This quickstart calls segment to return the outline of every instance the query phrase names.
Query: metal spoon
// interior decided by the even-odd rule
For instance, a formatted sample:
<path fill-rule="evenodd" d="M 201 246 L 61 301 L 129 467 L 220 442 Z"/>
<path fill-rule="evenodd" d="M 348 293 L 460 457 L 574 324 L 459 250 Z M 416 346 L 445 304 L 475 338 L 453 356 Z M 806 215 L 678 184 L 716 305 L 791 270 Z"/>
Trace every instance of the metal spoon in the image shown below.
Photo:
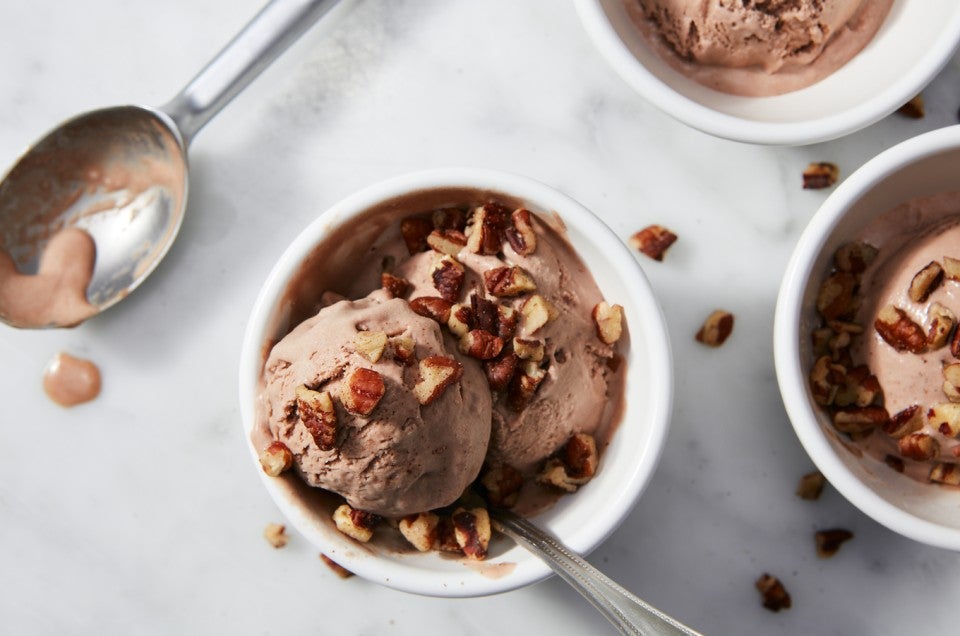
<path fill-rule="evenodd" d="M 86 294 L 92 314 L 115 304 L 140 284 L 166 254 L 178 231 L 185 211 L 188 187 L 187 148 L 198 131 L 338 0 L 273 0 L 171 101 L 157 109 L 138 106 L 122 106 L 92 111 L 67 121 L 27 150 L 0 184 L 0 248 L 10 256 L 21 274 L 37 274 L 41 255 L 50 239 L 64 227 L 77 227 L 86 231 L 96 244 L 96 260 Z M 19 327 L 63 326 L 71 323 L 53 319 L 42 324 L 29 324 L 32 319 L 9 320 L 15 308 L 3 307 L 0 297 L 0 319 Z"/>
<path fill-rule="evenodd" d="M 674 635 L 699 636 L 699 632 L 693 630 L 648 604 L 625 589 L 524 518 L 506 510 L 491 510 L 491 520 L 494 528 L 513 539 L 545 561 L 554 571 L 592 604 L 624 635 Z"/>

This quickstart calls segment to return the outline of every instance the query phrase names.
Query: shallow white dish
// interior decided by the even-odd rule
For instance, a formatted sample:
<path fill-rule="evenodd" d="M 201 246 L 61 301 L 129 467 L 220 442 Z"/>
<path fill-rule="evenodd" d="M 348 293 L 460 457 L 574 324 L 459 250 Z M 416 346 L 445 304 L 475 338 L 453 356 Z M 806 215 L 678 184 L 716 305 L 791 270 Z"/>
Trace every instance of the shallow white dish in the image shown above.
<path fill-rule="evenodd" d="M 888 16 L 873 40 L 852 60 L 824 80 L 801 90 L 773 97 L 743 97 L 719 92 L 702 86 L 673 69 L 655 53 L 632 22 L 622 0 L 575 0 L 581 21 L 602 54 L 627 83 L 648 100 L 683 123 L 713 135 L 737 141 L 775 145 L 801 145 L 829 140 L 854 132 L 888 115 L 921 91 L 949 60 L 960 39 L 960 4 L 954 0 L 895 0 Z"/>
<path fill-rule="evenodd" d="M 814 359 L 810 334 L 816 323 L 815 303 L 817 291 L 830 266 L 835 249 L 852 239 L 871 219 L 913 198 L 960 190 L 960 125 L 923 134 L 881 153 L 845 180 L 818 210 L 803 233 L 787 267 L 778 298 L 774 330 L 774 347 L 778 380 L 789 418 L 806 451 L 834 487 L 867 515 L 900 534 L 936 546 L 960 551 L 960 491 L 916 481 L 892 470 L 878 461 L 857 457 L 843 446 L 825 413 L 813 403 L 807 379 Z"/>
<path fill-rule="evenodd" d="M 442 169 L 401 176 L 365 189 L 333 206 L 309 225 L 280 257 L 261 290 L 250 317 L 241 352 L 239 387 L 243 428 L 254 463 L 272 497 L 293 526 L 324 553 L 358 575 L 393 588 L 422 594 L 454 597 L 486 595 L 510 590 L 544 578 L 551 572 L 543 562 L 500 536 L 491 547 L 491 556 L 480 565 L 469 565 L 434 553 L 420 554 L 356 543 L 335 530 L 321 496 L 298 484 L 298 478 L 270 478 L 261 471 L 257 459 L 259 451 L 250 440 L 255 421 L 255 403 L 266 345 L 282 335 L 274 325 L 285 320 L 284 292 L 308 255 L 338 227 L 380 203 L 412 192 L 441 188 L 468 188 L 502 194 L 522 200 L 532 211 L 548 217 L 556 212 L 567 228 L 567 236 L 593 274 L 606 299 L 623 305 L 630 345 L 626 353 L 626 397 L 623 418 L 601 460 L 599 473 L 573 496 L 563 497 L 553 508 L 535 518 L 536 523 L 564 541 L 573 550 L 586 554 L 602 542 L 627 516 L 653 474 L 666 440 L 672 401 L 672 362 L 662 314 L 646 279 L 632 253 L 606 225 L 574 200 L 539 182 L 506 173 L 474 169 Z M 412 211 L 399 208 L 398 218 Z"/>

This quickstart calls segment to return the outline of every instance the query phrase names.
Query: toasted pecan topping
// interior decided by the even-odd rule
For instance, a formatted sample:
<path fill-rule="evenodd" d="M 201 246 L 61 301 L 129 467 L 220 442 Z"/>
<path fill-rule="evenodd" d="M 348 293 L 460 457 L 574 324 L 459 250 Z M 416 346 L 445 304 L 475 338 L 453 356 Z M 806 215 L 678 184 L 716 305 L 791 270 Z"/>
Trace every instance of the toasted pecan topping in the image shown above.
<path fill-rule="evenodd" d="M 828 162 L 817 162 L 808 164 L 803 173 L 803 189 L 820 189 L 827 188 L 835 184 L 839 177 L 839 169 L 834 163 Z"/>
<path fill-rule="evenodd" d="M 632 235 L 629 240 L 630 245 L 647 256 L 657 261 L 662 261 L 667 250 L 677 239 L 677 235 L 672 232 L 663 226 L 654 224 L 646 227 Z"/>

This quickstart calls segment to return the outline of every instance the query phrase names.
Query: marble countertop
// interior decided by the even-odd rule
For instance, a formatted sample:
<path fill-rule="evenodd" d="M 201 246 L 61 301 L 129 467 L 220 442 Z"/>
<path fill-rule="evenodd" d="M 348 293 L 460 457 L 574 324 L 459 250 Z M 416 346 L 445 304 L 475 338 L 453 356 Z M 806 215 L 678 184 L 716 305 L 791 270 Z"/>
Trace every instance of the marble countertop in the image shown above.
<path fill-rule="evenodd" d="M 864 516 L 829 487 L 817 503 L 795 497 L 798 478 L 813 467 L 789 425 L 776 385 L 771 342 L 775 297 L 788 257 L 803 227 L 829 192 L 802 190 L 800 172 L 809 161 L 834 161 L 846 176 L 876 153 L 921 132 L 956 123 L 960 60 L 957 56 L 924 92 L 928 114 L 920 121 L 894 115 L 842 140 L 801 148 L 757 147 L 716 139 L 681 125 L 636 95 L 605 63 L 583 31 L 571 3 L 552 0 L 347 0 L 339 12 L 309 32 L 199 134 L 191 150 L 191 189 L 188 213 L 179 238 L 158 271 L 124 302 L 74 330 L 24 331 L 0 326 L 0 590 L 0 612 L 6 633 L 608 634 L 605 621 L 557 578 L 503 595 L 463 600 L 424 598 L 332 574 L 300 535 L 281 551 L 268 546 L 261 533 L 267 522 L 282 521 L 250 462 L 240 426 L 236 382 L 240 343 L 250 307 L 273 262 L 298 232 L 328 206 L 365 185 L 405 172 L 448 164 L 497 168 L 537 178 L 571 195 L 601 216 L 624 240 L 647 223 L 664 223 L 681 237 L 662 264 L 637 255 L 666 314 L 675 361 L 675 405 L 671 431 L 659 470 L 628 520 L 588 559 L 643 598 L 706 634 L 815 634 L 948 633 L 956 629 L 960 555 L 904 539 Z M 181 88 L 259 8 L 260 0 L 170 0 L 166 2 L 16 0 L 0 5 L 0 163 L 7 164 L 54 123 L 80 111 L 121 103 L 162 104 Z M 60 350 L 93 359 L 104 372 L 103 395 L 91 403 L 65 411 L 45 398 L 40 379 L 47 363 Z M 717 306 L 736 313 L 736 331 L 724 347 L 708 350 L 692 338 L 703 318 Z M 792 609 L 776 614 L 763 609 L 753 581 L 765 570 L 780 577 L 793 597 Z M 813 532 L 830 526 L 851 529 L 856 536 L 828 561 L 815 556 Z"/>

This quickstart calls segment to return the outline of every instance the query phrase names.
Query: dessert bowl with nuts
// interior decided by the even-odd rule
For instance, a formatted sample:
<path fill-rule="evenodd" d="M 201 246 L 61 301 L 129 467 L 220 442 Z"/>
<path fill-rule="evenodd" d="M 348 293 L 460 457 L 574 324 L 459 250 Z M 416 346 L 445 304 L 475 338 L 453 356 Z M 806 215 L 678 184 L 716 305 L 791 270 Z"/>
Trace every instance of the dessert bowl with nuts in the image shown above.
<path fill-rule="evenodd" d="M 778 299 L 775 323 L 775 352 L 778 381 L 790 419 L 807 452 L 838 491 L 875 520 L 904 535 L 930 544 L 960 551 L 960 291 L 960 190 L 956 176 L 960 171 L 960 126 L 926 133 L 883 152 L 854 173 L 825 202 L 805 230 L 787 268 Z"/>
<path fill-rule="evenodd" d="M 505 173 L 473 169 L 441 169 L 399 177 L 361 191 L 332 207 L 306 228 L 281 257 L 263 287 L 249 321 L 241 355 L 240 394 L 245 435 L 266 487 L 291 524 L 329 558 L 363 577 L 404 591 L 441 596 L 475 596 L 511 590 L 548 576 L 548 566 L 491 529 L 488 510 L 502 506 L 524 515 L 580 553 L 590 552 L 626 517 L 654 472 L 665 440 L 672 398 L 671 359 L 662 315 L 642 272 L 629 250 L 597 217 L 566 196 L 538 182 Z"/>
<path fill-rule="evenodd" d="M 871 0 L 836 2 L 723 3 L 713 2 L 684 3 L 673 0 L 576 0 L 581 21 L 601 53 L 622 78 L 650 102 L 683 123 L 713 135 L 743 142 L 777 145 L 803 145 L 832 139 L 854 132 L 886 116 L 913 98 L 948 61 L 960 40 L 960 5 L 952 0 Z M 811 68 L 813 79 L 822 78 L 804 87 L 804 76 Z M 795 24 L 806 10 L 809 24 Z M 845 24 L 830 25 L 831 19 L 847 19 Z"/>

